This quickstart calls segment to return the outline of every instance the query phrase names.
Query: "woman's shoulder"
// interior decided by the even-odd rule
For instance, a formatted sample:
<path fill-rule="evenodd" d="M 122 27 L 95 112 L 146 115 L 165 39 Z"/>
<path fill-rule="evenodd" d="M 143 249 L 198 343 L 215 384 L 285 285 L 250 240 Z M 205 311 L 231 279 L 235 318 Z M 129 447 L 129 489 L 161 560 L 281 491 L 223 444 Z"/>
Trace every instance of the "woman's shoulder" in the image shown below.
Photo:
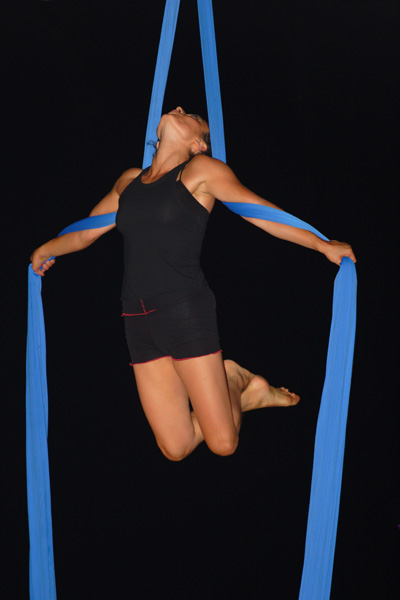
<path fill-rule="evenodd" d="M 130 168 L 123 172 L 116 182 L 114 188 L 118 194 L 120 196 L 125 188 L 135 179 L 136 179 L 143 169 L 139 168 Z"/>
<path fill-rule="evenodd" d="M 195 156 L 194 156 L 187 166 L 185 170 L 188 170 L 196 180 L 201 181 L 222 177 L 233 174 L 231 170 L 226 163 L 218 159 L 205 155 L 200 154 Z"/>
<path fill-rule="evenodd" d="M 218 164 L 223 165 L 224 163 L 217 159 L 204 154 L 196 154 L 190 161 L 188 166 L 195 168 L 211 168 L 217 166 Z"/>
<path fill-rule="evenodd" d="M 205 174 L 217 172 L 226 169 L 227 165 L 223 162 L 218 159 L 202 154 L 198 154 L 191 159 L 185 170 L 188 169 L 194 173 L 201 173 Z"/>

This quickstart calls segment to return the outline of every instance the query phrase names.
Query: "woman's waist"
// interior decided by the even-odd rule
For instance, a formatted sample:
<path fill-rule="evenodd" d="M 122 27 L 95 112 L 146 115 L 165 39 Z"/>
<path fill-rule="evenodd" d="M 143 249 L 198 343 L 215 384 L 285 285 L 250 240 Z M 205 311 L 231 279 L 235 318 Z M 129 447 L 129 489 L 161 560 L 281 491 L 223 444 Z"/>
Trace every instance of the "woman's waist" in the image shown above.
<path fill-rule="evenodd" d="M 159 292 L 155 294 L 144 294 L 137 296 L 123 294 L 121 298 L 123 315 L 132 315 L 147 314 L 161 308 L 182 302 L 191 296 L 196 295 L 200 292 L 209 288 L 205 278 L 195 286 Z"/>

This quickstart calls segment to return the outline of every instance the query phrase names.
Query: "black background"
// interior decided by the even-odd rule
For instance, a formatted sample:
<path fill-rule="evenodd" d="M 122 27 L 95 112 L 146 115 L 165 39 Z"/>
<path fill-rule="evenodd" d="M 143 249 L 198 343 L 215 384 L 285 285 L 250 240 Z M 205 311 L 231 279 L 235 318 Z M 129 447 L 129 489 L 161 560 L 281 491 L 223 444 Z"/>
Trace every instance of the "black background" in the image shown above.
<path fill-rule="evenodd" d="M 226 459 L 215 456 L 203 445 L 182 463 L 169 463 L 158 450 L 139 405 L 120 318 L 121 239 L 115 230 L 83 253 L 61 258 L 42 283 L 47 333 L 50 419 L 49 440 L 56 575 L 59 600 L 102 598 L 277 598 L 291 600 L 299 596 L 316 420 L 324 375 L 333 283 L 337 268 L 317 253 L 271 238 L 218 205 L 211 218 L 203 253 L 204 270 L 217 297 L 223 354 L 266 376 L 273 384 L 289 386 L 303 397 L 296 409 L 256 411 L 245 416 L 238 452 Z M 398 502 L 394 491 L 398 460 L 397 313 L 396 295 L 398 218 L 395 173 L 399 17 L 394 2 L 284 0 L 233 2 L 213 1 L 228 162 L 243 184 L 334 238 L 351 242 L 356 253 L 359 284 L 358 322 L 338 532 L 331 600 L 367 597 L 396 598 L 395 569 L 399 559 Z M 140 165 L 164 4 L 162 0 L 36 1 L 26 4 L 15 2 L 6 11 L 3 45 L 3 208 L 5 307 L 4 466 L 3 470 L 4 528 L 9 566 L 1 584 L 7 598 L 28 598 L 28 543 L 24 455 L 24 365 L 26 269 L 31 251 L 77 219 L 84 218 L 125 169 Z M 182 1 L 164 106 L 165 111 L 178 105 L 207 116 L 195 0 Z"/>

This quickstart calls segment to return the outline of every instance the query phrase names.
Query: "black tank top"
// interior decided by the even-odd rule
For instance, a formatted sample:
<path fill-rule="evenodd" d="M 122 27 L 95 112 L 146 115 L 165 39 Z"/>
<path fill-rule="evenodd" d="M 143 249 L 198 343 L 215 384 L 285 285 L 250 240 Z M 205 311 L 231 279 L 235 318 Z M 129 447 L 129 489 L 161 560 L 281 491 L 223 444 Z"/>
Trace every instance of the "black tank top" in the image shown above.
<path fill-rule="evenodd" d="M 146 169 L 125 188 L 120 197 L 116 221 L 117 229 L 122 233 L 124 244 L 124 274 L 121 297 L 124 313 L 144 313 L 177 301 L 186 296 L 196 292 L 206 283 L 200 265 L 200 252 L 209 215 L 207 210 L 195 199 L 180 180 L 182 171 L 189 161 L 186 161 L 152 183 L 142 183 L 142 176 L 148 169 Z"/>

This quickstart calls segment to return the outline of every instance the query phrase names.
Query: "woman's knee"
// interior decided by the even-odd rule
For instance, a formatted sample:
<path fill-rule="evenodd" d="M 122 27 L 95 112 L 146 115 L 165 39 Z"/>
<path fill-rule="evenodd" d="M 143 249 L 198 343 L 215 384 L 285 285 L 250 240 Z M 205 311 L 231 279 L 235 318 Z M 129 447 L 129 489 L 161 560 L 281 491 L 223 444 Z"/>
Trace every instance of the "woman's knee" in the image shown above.
<path fill-rule="evenodd" d="M 207 445 L 212 452 L 218 455 L 223 456 L 227 456 L 231 455 L 236 451 L 238 444 L 238 434 L 233 434 L 225 437 L 219 437 L 214 439 L 206 440 Z"/>
<path fill-rule="evenodd" d="M 165 443 L 167 444 L 157 441 L 158 446 L 165 457 L 170 461 L 177 462 L 181 461 L 185 458 L 190 454 L 190 450 L 187 444 L 171 443 L 172 442 Z"/>

